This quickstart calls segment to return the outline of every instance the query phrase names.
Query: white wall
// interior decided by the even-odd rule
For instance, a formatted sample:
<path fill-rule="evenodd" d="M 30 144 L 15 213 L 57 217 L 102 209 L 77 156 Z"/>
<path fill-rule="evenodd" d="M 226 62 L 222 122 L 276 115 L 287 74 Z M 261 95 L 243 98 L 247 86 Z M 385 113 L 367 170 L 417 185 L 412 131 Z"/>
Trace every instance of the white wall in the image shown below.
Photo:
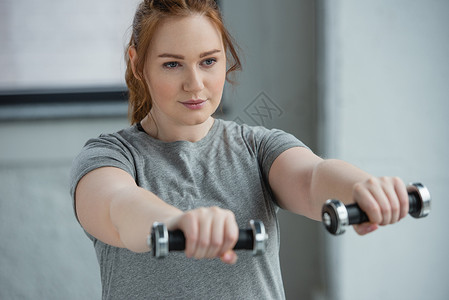
<path fill-rule="evenodd" d="M 125 118 L 92 120 L 46 121 L 34 121 L 6 123 L 0 123 L 0 240 L 0 299 L 101 299 L 101 289 L 99 269 L 92 244 L 75 220 L 71 199 L 69 193 L 69 173 L 71 162 L 87 139 L 103 133 L 115 131 L 125 126 L 127 122 Z"/>
<path fill-rule="evenodd" d="M 447 151 L 449 144 L 449 123 L 447 117 L 449 110 L 449 1 L 407 1 L 403 0 L 361 1 L 320 1 L 320 12 L 324 17 L 321 44 L 323 50 L 320 65 L 320 100 L 324 105 L 321 143 L 326 146 L 328 155 L 345 159 L 377 175 L 399 175 L 406 181 L 422 181 L 429 189 L 433 198 L 431 215 L 424 219 L 416 220 L 409 216 L 398 224 L 380 229 L 370 236 L 360 237 L 351 230 L 342 237 L 327 237 L 328 271 L 330 279 L 330 299 L 449 299 L 449 261 L 446 256 L 449 242 L 444 215 L 449 162 Z"/>

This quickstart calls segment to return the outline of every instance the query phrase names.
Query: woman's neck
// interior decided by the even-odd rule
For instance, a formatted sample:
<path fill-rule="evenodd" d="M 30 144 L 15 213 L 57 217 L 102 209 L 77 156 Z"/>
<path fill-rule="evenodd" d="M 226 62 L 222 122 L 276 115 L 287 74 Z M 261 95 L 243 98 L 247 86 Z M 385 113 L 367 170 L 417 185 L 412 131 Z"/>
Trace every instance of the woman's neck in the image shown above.
<path fill-rule="evenodd" d="M 141 124 L 146 133 L 154 138 L 155 138 L 164 142 L 187 141 L 192 142 L 197 142 L 204 138 L 207 135 L 214 123 L 214 119 L 210 117 L 204 122 L 200 124 L 194 125 L 188 125 L 166 124 L 170 122 L 161 122 L 155 121 L 150 112 L 141 122 Z"/>

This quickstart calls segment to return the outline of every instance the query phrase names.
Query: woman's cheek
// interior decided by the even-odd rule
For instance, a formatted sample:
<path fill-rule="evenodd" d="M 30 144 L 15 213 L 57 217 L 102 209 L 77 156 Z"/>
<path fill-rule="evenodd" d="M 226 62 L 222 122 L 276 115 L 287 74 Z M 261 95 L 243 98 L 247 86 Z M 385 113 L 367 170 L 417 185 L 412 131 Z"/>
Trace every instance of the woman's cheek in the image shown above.
<path fill-rule="evenodd" d="M 225 72 L 223 76 L 223 74 L 217 74 L 214 78 L 214 80 L 212 80 L 211 85 L 214 94 L 215 94 L 218 96 L 222 94 L 226 78 Z"/>
<path fill-rule="evenodd" d="M 152 85 L 152 89 L 154 93 L 158 96 L 157 98 L 168 101 L 175 97 L 177 91 L 176 89 L 176 85 L 174 84 L 174 80 L 169 78 L 165 78 L 164 80 L 158 80 Z"/>

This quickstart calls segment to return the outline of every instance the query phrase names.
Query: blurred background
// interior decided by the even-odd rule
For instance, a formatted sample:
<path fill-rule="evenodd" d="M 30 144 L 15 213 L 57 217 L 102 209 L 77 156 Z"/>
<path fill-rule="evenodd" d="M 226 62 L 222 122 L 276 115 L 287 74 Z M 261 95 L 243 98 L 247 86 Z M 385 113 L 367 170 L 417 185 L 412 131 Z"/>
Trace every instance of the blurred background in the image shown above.
<path fill-rule="evenodd" d="M 337 300 L 360 299 L 449 299 L 449 261 L 447 257 L 449 237 L 444 228 L 444 182 L 448 182 L 449 110 L 449 2 L 444 0 L 281 0 L 220 1 L 226 23 L 240 46 L 244 65 L 236 86 L 226 86 L 219 117 L 247 124 L 281 128 L 295 135 L 321 156 L 346 160 L 376 175 L 399 175 L 405 182 L 422 181 L 432 194 L 432 212 L 427 218 L 417 220 L 409 216 L 401 222 L 364 237 L 357 236 L 352 229 L 340 237 L 329 236 L 320 223 L 285 212 L 279 212 L 281 227 L 281 260 L 287 299 Z M 69 193 L 69 173 L 71 162 L 87 139 L 128 127 L 123 51 L 131 33 L 129 29 L 138 0 L 54 1 L 0 0 L 0 299 L 100 299 L 101 295 L 99 268 L 93 247 L 75 220 Z"/>

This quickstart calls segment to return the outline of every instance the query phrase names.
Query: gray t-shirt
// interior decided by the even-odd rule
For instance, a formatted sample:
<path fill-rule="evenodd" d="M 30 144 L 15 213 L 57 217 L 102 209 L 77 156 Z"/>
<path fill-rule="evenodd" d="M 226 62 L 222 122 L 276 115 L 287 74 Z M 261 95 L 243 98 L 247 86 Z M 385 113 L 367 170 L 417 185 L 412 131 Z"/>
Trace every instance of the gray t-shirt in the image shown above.
<path fill-rule="evenodd" d="M 73 199 L 77 183 L 84 175 L 97 168 L 108 166 L 120 168 L 129 173 L 139 186 L 152 192 L 168 203 L 185 211 L 200 207 L 218 206 L 233 211 L 240 228 L 248 228 L 250 219 L 262 220 L 269 236 L 266 253 L 261 256 L 253 257 L 250 251 L 238 251 L 239 259 L 235 265 L 226 265 L 218 259 L 208 260 L 187 259 L 183 252 L 171 253 L 164 259 L 154 258 L 151 253 L 135 253 L 126 249 L 110 246 L 89 235 L 93 242 L 100 266 L 104 299 L 285 299 L 279 263 L 279 231 L 276 213 L 278 208 L 268 183 L 268 174 L 273 161 L 288 148 L 305 146 L 295 137 L 280 130 L 271 130 L 261 127 L 253 127 L 216 119 L 209 133 L 201 140 L 195 143 L 180 141 L 168 143 L 152 138 L 136 125 L 113 134 L 102 135 L 88 141 L 82 151 L 74 161 L 71 176 L 71 193 Z"/>

